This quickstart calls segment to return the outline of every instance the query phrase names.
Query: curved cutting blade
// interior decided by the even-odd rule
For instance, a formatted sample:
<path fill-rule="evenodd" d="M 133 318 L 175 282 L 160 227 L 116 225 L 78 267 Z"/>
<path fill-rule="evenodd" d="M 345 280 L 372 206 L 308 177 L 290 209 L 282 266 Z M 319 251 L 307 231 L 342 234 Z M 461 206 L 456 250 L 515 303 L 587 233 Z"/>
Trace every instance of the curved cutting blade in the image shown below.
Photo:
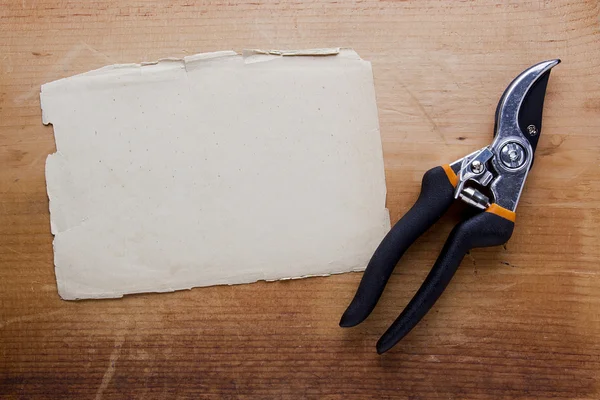
<path fill-rule="evenodd" d="M 503 141 L 507 136 L 522 135 L 530 144 L 534 153 L 541 131 L 543 107 L 547 84 L 550 72 L 553 67 L 560 63 L 560 59 L 555 59 L 538 63 L 524 71 L 514 79 L 504 92 L 500 99 L 496 109 L 494 135 L 496 142 Z"/>
<path fill-rule="evenodd" d="M 514 79 L 501 97 L 496 110 L 495 137 L 490 149 L 494 155 L 492 159 L 492 165 L 498 176 L 489 184 L 496 204 L 515 212 L 528 173 L 533 163 L 534 155 L 541 132 L 543 106 L 550 70 L 561 61 L 557 59 L 539 63 L 527 69 Z"/>

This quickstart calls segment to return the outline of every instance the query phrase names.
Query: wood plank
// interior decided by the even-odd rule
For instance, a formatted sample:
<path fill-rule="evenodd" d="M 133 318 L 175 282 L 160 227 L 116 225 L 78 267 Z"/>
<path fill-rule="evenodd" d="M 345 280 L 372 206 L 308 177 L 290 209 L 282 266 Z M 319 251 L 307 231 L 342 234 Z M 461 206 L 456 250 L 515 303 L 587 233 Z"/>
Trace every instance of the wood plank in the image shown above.
<path fill-rule="evenodd" d="M 0 397 L 8 399 L 34 398 L 149 399 L 176 398 L 423 398 L 531 398 L 600 399 L 600 255 L 598 227 L 600 223 L 600 101 L 599 2 L 594 0 L 516 1 L 278 1 L 246 0 L 199 2 L 173 0 L 166 2 L 143 1 L 1 0 L 0 5 Z M 388 206 L 395 222 L 416 199 L 422 173 L 434 165 L 451 161 L 490 142 L 496 103 L 504 88 L 519 71 L 540 60 L 559 57 L 564 61 L 551 75 L 545 107 L 544 128 L 535 164 L 520 204 L 515 234 L 505 248 L 475 250 L 466 258 L 450 287 L 423 322 L 390 353 L 377 357 L 373 346 L 424 279 L 458 215 L 453 212 L 417 242 L 400 263 L 379 306 L 367 323 L 347 331 L 336 326 L 356 287 L 360 273 L 296 281 L 207 288 L 168 294 L 136 295 L 117 300 L 65 302 L 58 299 L 52 264 L 52 249 L 44 174 L 45 156 L 55 150 L 51 127 L 42 127 L 39 100 L 40 84 L 112 63 L 148 60 L 224 49 L 336 47 L 352 47 L 373 63 L 388 184 Z"/>

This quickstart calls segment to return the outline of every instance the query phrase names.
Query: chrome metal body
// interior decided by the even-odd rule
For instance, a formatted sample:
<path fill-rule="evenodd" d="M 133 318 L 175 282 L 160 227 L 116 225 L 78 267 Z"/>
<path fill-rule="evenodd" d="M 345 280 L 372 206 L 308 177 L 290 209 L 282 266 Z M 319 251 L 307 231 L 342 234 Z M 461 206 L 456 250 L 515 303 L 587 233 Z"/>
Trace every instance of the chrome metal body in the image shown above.
<path fill-rule="evenodd" d="M 494 141 L 489 145 L 454 162 L 450 166 L 457 174 L 459 181 L 455 190 L 455 198 L 460 199 L 473 206 L 484 209 L 492 202 L 512 211 L 516 210 L 523 187 L 533 160 L 534 149 L 525 135 L 534 136 L 539 135 L 539 129 L 533 125 L 527 126 L 526 133 L 522 131 L 519 125 L 519 115 L 524 100 L 533 85 L 546 73 L 560 62 L 560 60 L 548 60 L 532 66 L 519 75 L 506 89 L 499 102 L 497 110 L 495 136 Z M 491 200 L 475 187 L 469 187 L 473 183 L 489 189 L 493 198 Z"/>

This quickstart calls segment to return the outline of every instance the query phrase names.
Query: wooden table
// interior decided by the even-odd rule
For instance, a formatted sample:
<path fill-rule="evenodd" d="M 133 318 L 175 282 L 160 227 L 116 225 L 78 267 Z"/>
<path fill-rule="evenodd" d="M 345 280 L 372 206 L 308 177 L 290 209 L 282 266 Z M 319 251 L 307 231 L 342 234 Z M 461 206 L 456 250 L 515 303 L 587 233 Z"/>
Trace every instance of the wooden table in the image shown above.
<path fill-rule="evenodd" d="M 199 4 L 190 0 L 150 1 L 1 0 L 0 21 L 0 399 L 72 398 L 105 399 L 244 398 L 307 398 L 328 399 L 367 398 L 533 398 L 600 399 L 600 200 L 600 61 L 599 2 L 594 0 L 478 1 L 228 1 Z M 551 74 L 545 109 L 544 126 L 535 164 L 520 203 L 515 234 L 505 247 L 473 251 L 463 263 L 453 282 L 428 316 L 402 343 L 384 357 L 375 354 L 374 343 L 410 298 L 430 268 L 457 216 L 445 218 L 415 244 L 400 264 L 373 316 L 362 326 L 345 331 L 336 325 L 360 278 L 360 273 L 296 281 L 207 288 L 173 293 L 129 296 L 118 300 L 67 302 L 60 300 L 56 290 L 44 171 L 45 157 L 55 150 L 51 127 L 42 126 L 38 94 L 42 83 L 112 63 L 133 62 L 225 49 L 352 47 L 373 64 L 385 158 L 389 209 L 395 222 L 416 199 L 422 173 L 431 166 L 450 161 L 490 143 L 496 102 L 511 78 L 533 63 L 558 56 L 564 61 Z"/>

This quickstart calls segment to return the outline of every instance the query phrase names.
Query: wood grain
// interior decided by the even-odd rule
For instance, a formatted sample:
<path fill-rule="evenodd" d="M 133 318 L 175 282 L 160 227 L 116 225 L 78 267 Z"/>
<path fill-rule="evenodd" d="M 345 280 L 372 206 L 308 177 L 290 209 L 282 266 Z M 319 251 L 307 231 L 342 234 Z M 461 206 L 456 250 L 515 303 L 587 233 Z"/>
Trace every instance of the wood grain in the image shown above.
<path fill-rule="evenodd" d="M 372 398 L 448 399 L 527 398 L 600 399 L 600 249 L 598 243 L 600 179 L 600 63 L 599 4 L 597 0 L 473 1 L 214 1 L 127 1 L 2 0 L 0 6 L 0 399 L 316 398 L 321 399 Z M 394 350 L 382 357 L 375 355 L 374 343 L 420 285 L 457 217 L 451 214 L 419 240 L 400 263 L 376 312 L 362 326 L 345 331 L 336 325 L 361 276 L 357 274 L 283 282 L 207 288 L 169 294 L 137 295 L 118 300 L 61 302 L 56 290 L 44 173 L 45 157 L 55 150 L 51 127 L 42 127 L 38 95 L 40 84 L 115 62 L 135 62 L 223 49 L 351 46 L 373 63 L 385 157 L 389 207 L 393 221 L 398 219 L 416 198 L 422 173 L 433 165 L 451 161 L 490 142 L 496 101 L 510 80 L 525 67 L 544 59 L 559 57 L 564 61 L 550 76 L 542 136 L 535 164 L 522 197 L 515 234 L 506 247 L 473 251 L 465 260 L 451 285 L 424 321 Z"/>

